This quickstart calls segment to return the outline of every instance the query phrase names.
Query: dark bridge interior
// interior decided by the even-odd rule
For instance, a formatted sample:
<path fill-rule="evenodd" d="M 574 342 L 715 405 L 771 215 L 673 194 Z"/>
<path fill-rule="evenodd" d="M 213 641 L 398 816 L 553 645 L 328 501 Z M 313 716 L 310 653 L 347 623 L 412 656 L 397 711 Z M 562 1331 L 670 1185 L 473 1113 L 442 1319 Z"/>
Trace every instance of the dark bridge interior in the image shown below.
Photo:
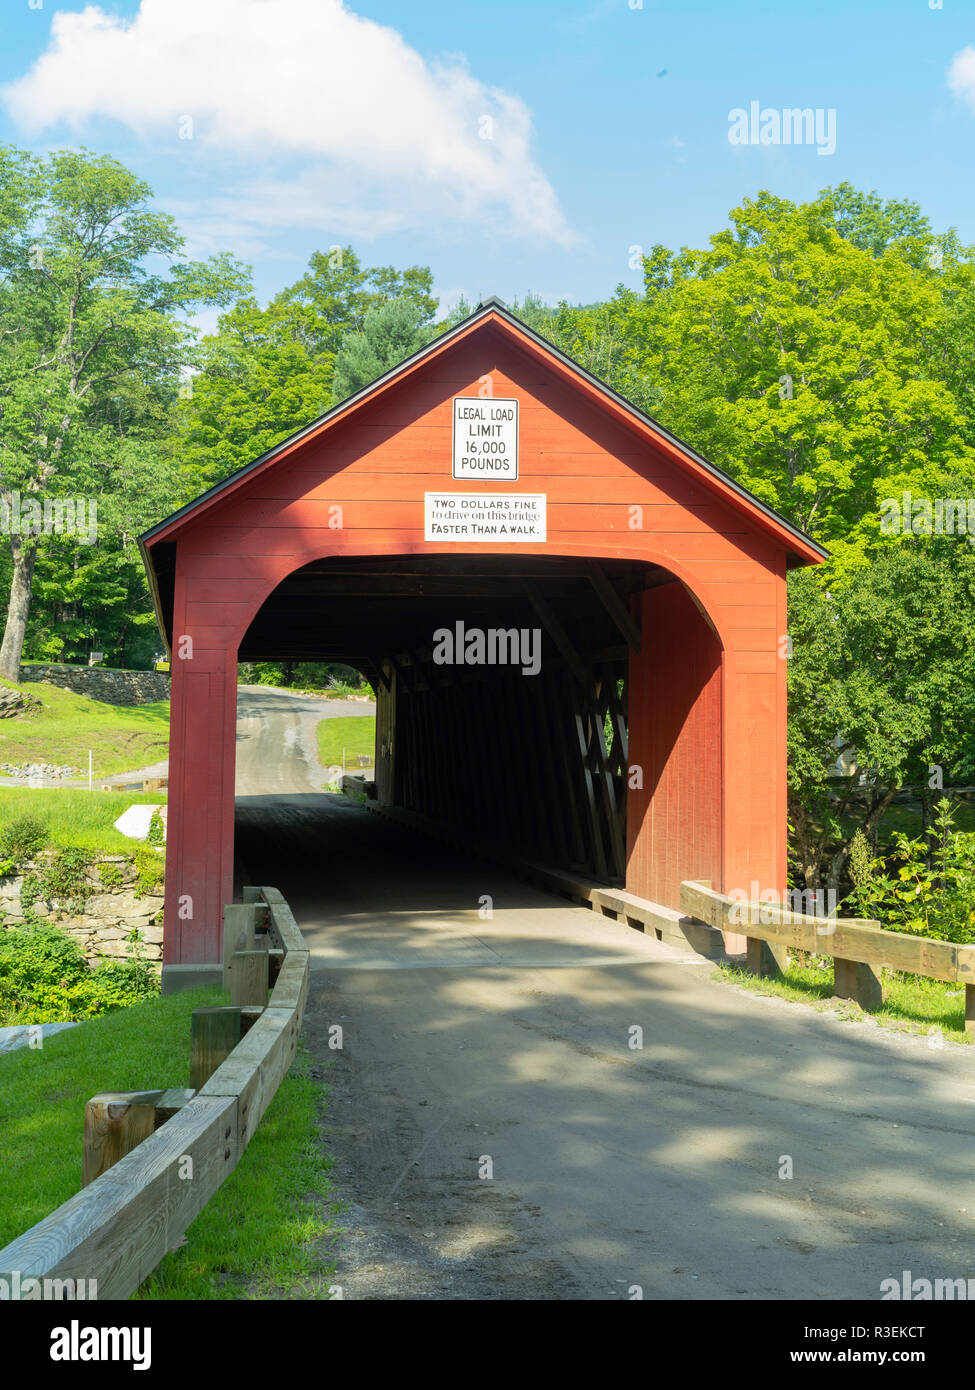
<path fill-rule="evenodd" d="M 468 828 L 485 839 L 519 847 L 524 855 L 619 883 L 626 877 L 627 657 L 642 641 L 629 601 L 635 592 L 675 580 L 668 571 L 640 563 L 565 558 L 414 556 L 320 560 L 292 573 L 268 598 L 240 644 L 239 660 L 329 660 L 355 666 L 372 682 L 377 694 L 376 790 L 379 800 Z M 464 630 L 527 629 L 541 658 L 539 674 L 523 675 L 521 664 L 442 663 L 434 660 L 438 629 L 454 632 L 460 622 Z"/>

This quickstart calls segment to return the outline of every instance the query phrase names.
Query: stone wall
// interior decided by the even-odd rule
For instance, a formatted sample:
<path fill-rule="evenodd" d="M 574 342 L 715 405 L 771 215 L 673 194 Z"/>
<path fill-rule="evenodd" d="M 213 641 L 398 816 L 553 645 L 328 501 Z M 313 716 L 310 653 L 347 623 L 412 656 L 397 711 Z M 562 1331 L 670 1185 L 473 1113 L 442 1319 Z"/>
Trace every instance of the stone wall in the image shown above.
<path fill-rule="evenodd" d="M 106 856 L 96 859 L 85 874 L 90 893 L 80 913 L 54 899 L 35 901 L 32 912 L 38 917 L 53 924 L 77 941 L 89 962 L 94 965 L 101 960 L 125 958 L 133 953 L 132 932 L 136 928 L 142 936 L 141 957 L 157 966 L 161 966 L 163 929 L 163 895 L 161 889 L 141 897 L 136 896 L 134 889 L 135 866 L 123 857 Z M 24 865 L 23 871 L 0 880 L 0 909 L 5 927 L 21 926 L 25 920 L 20 895 L 25 875 L 46 868 L 44 860 Z M 120 882 L 106 885 L 99 870 L 104 866 L 110 879 L 118 878 Z"/>
<path fill-rule="evenodd" d="M 169 672 L 124 670 L 95 666 L 91 667 L 62 664 L 27 664 L 20 667 L 20 682 L 47 682 L 93 699 L 117 705 L 137 705 L 169 699 L 170 691 Z"/>

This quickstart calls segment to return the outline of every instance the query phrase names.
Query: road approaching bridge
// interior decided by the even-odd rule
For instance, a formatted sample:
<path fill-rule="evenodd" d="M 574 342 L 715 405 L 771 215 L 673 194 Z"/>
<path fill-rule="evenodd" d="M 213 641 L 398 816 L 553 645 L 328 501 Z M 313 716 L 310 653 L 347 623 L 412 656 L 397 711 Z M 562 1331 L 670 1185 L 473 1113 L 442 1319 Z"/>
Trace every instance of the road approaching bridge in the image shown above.
<path fill-rule="evenodd" d="M 714 966 L 530 887 L 486 862 L 462 857 L 343 798 L 309 791 L 309 769 L 288 696 L 243 692 L 239 700 L 241 748 L 260 721 L 262 754 L 246 760 L 237 787 L 238 859 L 254 882 L 273 881 L 285 893 L 314 956 L 305 1032 L 330 1090 L 325 1141 L 336 1158 L 335 1187 L 347 1203 L 337 1279 L 348 1298 L 607 1299 L 633 1297 L 695 1299 L 879 1299 L 884 1279 L 973 1277 L 975 1060 L 969 1048 L 899 1033 L 741 991 L 714 978 Z M 266 790 L 271 754 L 276 795 L 247 794 Z"/>

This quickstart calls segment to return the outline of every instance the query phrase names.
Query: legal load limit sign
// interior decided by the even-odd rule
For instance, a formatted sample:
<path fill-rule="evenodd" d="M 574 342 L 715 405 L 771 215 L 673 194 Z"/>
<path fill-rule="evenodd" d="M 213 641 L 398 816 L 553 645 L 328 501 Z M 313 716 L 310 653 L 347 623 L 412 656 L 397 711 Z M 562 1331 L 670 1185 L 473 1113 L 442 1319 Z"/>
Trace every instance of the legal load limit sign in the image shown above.
<path fill-rule="evenodd" d="M 516 479 L 518 475 L 518 401 L 514 399 L 458 397 L 453 400 L 453 435 L 452 476 L 456 479 Z"/>

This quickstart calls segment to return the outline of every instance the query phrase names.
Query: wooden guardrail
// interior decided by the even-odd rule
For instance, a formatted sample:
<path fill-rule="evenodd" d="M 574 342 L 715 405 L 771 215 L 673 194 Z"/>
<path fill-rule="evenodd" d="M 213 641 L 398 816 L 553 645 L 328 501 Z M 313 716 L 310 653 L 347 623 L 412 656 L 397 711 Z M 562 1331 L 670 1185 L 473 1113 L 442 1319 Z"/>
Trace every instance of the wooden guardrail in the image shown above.
<path fill-rule="evenodd" d="M 193 1011 L 190 1090 L 97 1094 L 86 1107 L 82 1190 L 0 1251 L 0 1278 L 25 1280 L 96 1281 L 98 1299 L 127 1299 L 162 1260 L 236 1166 L 295 1056 L 309 983 L 309 953 L 288 906 L 278 889 L 245 888 L 246 903 L 225 908 L 224 981 L 231 988 L 232 1005 Z"/>
<path fill-rule="evenodd" d="M 975 1034 L 975 946 L 968 946 L 882 929 L 877 921 L 823 917 L 793 912 L 790 908 L 773 904 L 739 902 L 698 882 L 683 882 L 680 891 L 681 908 L 686 914 L 719 931 L 747 936 L 747 968 L 758 975 L 774 975 L 784 969 L 789 949 L 833 957 L 835 991 L 838 997 L 854 999 L 865 1008 L 876 1008 L 883 1000 L 883 967 L 965 986 L 965 1031 Z"/>

